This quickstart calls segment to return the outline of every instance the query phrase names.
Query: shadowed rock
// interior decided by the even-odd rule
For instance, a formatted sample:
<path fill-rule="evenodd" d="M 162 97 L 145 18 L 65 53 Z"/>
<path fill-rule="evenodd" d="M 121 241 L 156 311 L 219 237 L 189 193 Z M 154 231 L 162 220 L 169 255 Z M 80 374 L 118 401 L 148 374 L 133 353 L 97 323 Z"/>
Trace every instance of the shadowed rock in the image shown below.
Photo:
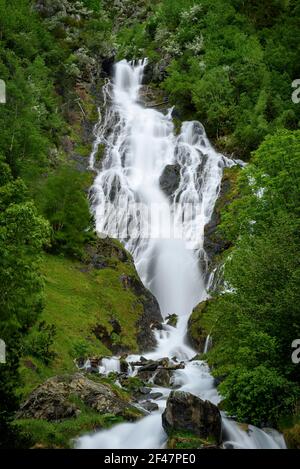
<path fill-rule="evenodd" d="M 191 432 L 200 437 L 206 439 L 213 439 L 217 444 L 221 444 L 221 417 L 219 409 L 215 405 L 208 401 L 205 401 L 189 393 L 181 391 L 172 391 L 168 399 L 166 408 L 162 416 L 162 426 L 169 435 L 176 431 L 184 431 Z"/>

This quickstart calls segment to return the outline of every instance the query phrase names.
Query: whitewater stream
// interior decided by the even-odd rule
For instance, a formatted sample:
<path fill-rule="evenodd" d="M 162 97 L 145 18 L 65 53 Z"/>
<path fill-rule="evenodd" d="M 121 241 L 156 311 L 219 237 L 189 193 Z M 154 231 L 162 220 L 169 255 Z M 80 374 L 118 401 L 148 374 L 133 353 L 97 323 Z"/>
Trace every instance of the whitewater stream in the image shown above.
<path fill-rule="evenodd" d="M 90 160 L 90 167 L 98 173 L 90 194 L 98 235 L 107 235 L 121 240 L 133 256 L 137 271 L 144 285 L 151 291 L 158 301 L 163 318 L 173 313 L 178 316 L 177 328 L 164 324 L 162 330 L 155 331 L 158 346 L 154 351 L 142 355 L 147 359 L 160 359 L 167 356 L 174 364 L 184 362 L 184 368 L 175 370 L 172 378 L 174 388 L 187 391 L 217 405 L 220 399 L 208 366 L 204 361 L 190 360 L 197 354 L 186 340 L 188 318 L 195 306 L 208 297 L 208 287 L 212 281 L 207 272 L 207 258 L 204 248 L 204 227 L 210 221 L 219 192 L 224 167 L 233 166 L 235 162 L 216 152 L 208 141 L 203 126 L 195 121 L 182 123 L 180 134 L 176 135 L 172 118 L 172 109 L 164 113 L 142 102 L 141 93 L 143 76 L 146 60 L 133 64 L 123 60 L 115 65 L 114 78 L 104 86 L 105 115 L 99 117 L 99 122 L 95 129 L 96 138 Z M 159 408 L 136 422 L 118 424 L 110 429 L 83 436 L 77 440 L 76 447 L 81 449 L 92 448 L 116 449 L 137 448 L 153 449 L 163 448 L 167 440 L 161 421 L 161 415 L 165 407 L 170 388 L 154 387 L 151 392 L 161 392 L 161 397 L 155 400 Z M 228 448 L 286 448 L 282 436 L 274 430 L 262 430 L 250 425 L 246 432 L 236 422 L 223 415 L 223 447 Z M 179 181 L 173 194 L 166 195 L 161 189 L 160 178 L 168 165 L 175 165 L 179 170 Z M 103 359 L 99 372 L 104 373 L 121 370 L 118 358 Z M 140 356 L 127 356 L 131 376 L 137 374 L 138 366 L 129 365 L 140 360 Z M 106 145 L 103 163 L 98 168 L 97 155 L 100 145 Z M 211 342 L 209 337 L 206 346 Z"/>

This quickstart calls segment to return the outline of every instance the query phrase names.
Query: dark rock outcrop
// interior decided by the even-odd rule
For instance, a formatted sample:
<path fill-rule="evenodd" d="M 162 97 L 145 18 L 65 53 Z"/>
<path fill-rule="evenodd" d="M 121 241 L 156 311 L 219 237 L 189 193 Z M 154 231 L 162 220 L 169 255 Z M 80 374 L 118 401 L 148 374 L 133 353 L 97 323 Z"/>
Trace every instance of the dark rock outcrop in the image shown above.
<path fill-rule="evenodd" d="M 155 385 L 166 387 L 170 386 L 171 374 L 169 370 L 162 368 L 158 370 L 155 376 L 153 381 Z"/>
<path fill-rule="evenodd" d="M 183 431 L 190 432 L 204 439 L 209 439 L 214 441 L 218 444 L 221 444 L 221 417 L 219 409 L 215 405 L 208 401 L 205 401 L 189 393 L 180 391 L 172 391 L 168 399 L 166 408 L 162 416 L 162 425 L 166 432 L 170 435 L 174 432 L 179 431 Z"/>
<path fill-rule="evenodd" d="M 208 300 L 201 303 L 195 307 L 188 321 L 188 337 L 192 345 L 198 352 L 203 353 L 208 332 L 204 328 L 202 319 L 205 313 L 205 309 L 207 305 L 210 300 Z"/>
<path fill-rule="evenodd" d="M 153 323 L 162 322 L 163 320 L 158 303 L 154 296 L 143 286 L 140 281 L 140 286 L 143 290 L 143 294 L 140 299 L 143 306 L 143 312 L 136 324 L 138 332 L 137 333 L 137 341 L 139 348 L 140 352 L 146 352 L 155 348 L 156 344 L 156 340 L 152 328 Z"/>
<path fill-rule="evenodd" d="M 136 419 L 139 415 L 136 409 L 131 406 L 128 402 L 122 399 L 106 384 L 98 383 L 88 379 L 84 374 L 78 373 L 71 375 L 57 376 L 49 379 L 33 391 L 22 405 L 17 416 L 19 418 L 24 418 L 43 419 L 51 421 L 55 421 L 76 416 L 81 412 L 71 400 L 74 396 L 82 401 L 86 405 L 101 414 L 112 414 L 122 416 L 130 420 Z"/>
<path fill-rule="evenodd" d="M 169 197 L 173 196 L 175 192 L 178 188 L 180 183 L 180 166 L 179 164 L 175 164 L 173 165 L 168 165 L 164 168 L 163 172 L 160 177 L 159 182 L 161 188 L 164 193 Z"/>
<path fill-rule="evenodd" d="M 236 178 L 240 171 L 239 165 L 231 168 L 225 168 L 221 184 L 219 196 L 210 221 L 205 227 L 204 248 L 210 261 L 214 260 L 215 257 L 230 247 L 230 242 L 223 237 L 217 230 L 218 226 L 221 221 L 221 210 L 237 197 L 237 189 Z"/>
<path fill-rule="evenodd" d="M 159 406 L 155 403 L 149 400 L 145 401 L 140 404 L 143 408 L 149 412 L 151 412 L 155 411 L 159 409 Z"/>

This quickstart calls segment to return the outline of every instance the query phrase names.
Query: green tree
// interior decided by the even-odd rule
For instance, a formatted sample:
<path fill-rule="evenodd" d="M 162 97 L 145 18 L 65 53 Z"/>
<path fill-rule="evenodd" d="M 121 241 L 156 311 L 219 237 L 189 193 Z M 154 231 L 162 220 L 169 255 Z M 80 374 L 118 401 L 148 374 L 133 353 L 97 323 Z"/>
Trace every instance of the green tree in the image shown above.
<path fill-rule="evenodd" d="M 8 166 L 0 158 L 0 255 L 1 259 L 0 272 L 0 338 L 6 342 L 7 362 L 0 365 L 0 442 L 3 447 L 12 444 L 10 428 L 9 423 L 17 404 L 16 387 L 19 381 L 18 366 L 24 340 L 29 329 L 35 322 L 43 306 L 43 281 L 39 271 L 39 264 L 43 245 L 48 242 L 49 232 L 48 223 L 38 215 L 36 208 L 28 198 L 26 188 L 20 180 L 13 180 Z"/>
<path fill-rule="evenodd" d="M 86 182 L 85 176 L 70 167 L 64 166 L 54 173 L 49 175 L 40 190 L 38 198 L 38 203 L 42 213 L 50 222 L 52 229 L 52 246 L 55 251 L 62 251 L 75 256 L 81 256 L 83 252 L 83 245 L 91 237 L 91 218 L 87 196 L 84 190 Z"/>

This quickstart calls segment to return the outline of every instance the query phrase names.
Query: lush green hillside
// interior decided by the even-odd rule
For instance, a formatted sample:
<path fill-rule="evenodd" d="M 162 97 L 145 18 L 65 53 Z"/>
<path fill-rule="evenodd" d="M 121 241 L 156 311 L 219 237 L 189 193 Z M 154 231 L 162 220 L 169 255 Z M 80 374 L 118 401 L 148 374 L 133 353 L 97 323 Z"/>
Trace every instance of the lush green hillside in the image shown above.
<path fill-rule="evenodd" d="M 124 288 L 121 279 L 122 275 L 136 276 L 135 270 L 131 262 L 124 263 L 116 259 L 110 259 L 112 266 L 101 270 L 87 269 L 87 265 L 58 256 L 46 255 L 40 268 L 45 278 L 45 307 L 39 318 L 39 322 L 30 333 L 28 338 L 29 350 L 33 348 L 34 356 L 25 356 L 22 361 L 22 375 L 25 381 L 25 386 L 21 390 L 25 395 L 38 384 L 51 376 L 75 371 L 76 367 L 74 362 L 75 358 L 111 355 L 112 351 L 102 342 L 96 331 L 98 326 L 104 326 L 111 335 L 113 328 L 111 321 L 117 321 L 120 327 L 120 333 L 113 333 L 113 343 L 118 347 L 132 351 L 138 351 L 136 324 L 143 310 L 142 305 L 133 290 Z M 55 329 L 52 339 L 53 343 L 46 349 L 46 332 L 39 332 L 39 324 L 44 321 L 49 325 L 54 325 Z M 49 352 L 53 355 L 48 364 Z"/>

